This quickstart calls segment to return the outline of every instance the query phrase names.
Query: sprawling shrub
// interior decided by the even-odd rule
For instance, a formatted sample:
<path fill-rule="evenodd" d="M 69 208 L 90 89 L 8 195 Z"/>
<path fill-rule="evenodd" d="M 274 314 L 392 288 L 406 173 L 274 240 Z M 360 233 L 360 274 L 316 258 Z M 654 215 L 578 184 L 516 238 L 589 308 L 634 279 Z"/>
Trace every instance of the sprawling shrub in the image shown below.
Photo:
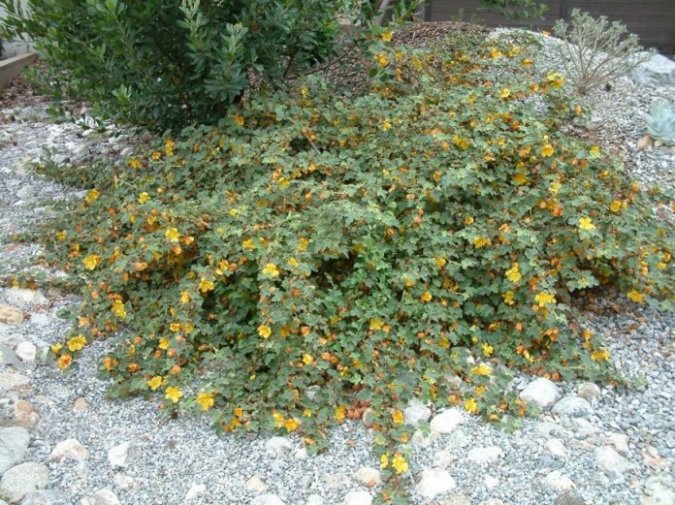
<path fill-rule="evenodd" d="M 579 94 L 585 95 L 594 88 L 627 74 L 634 68 L 651 57 L 652 53 L 643 51 L 637 36 L 628 32 L 626 26 L 618 21 L 611 22 L 604 16 L 596 18 L 578 9 L 573 9 L 569 23 L 564 20 L 558 20 L 554 27 L 554 34 L 565 42 L 557 47 L 566 72 Z"/>
<path fill-rule="evenodd" d="M 339 96 L 325 81 L 307 80 L 293 92 L 269 94 L 230 114 L 222 127 L 196 127 L 130 159 L 127 168 L 97 185 L 47 238 L 60 266 L 86 279 L 80 316 L 72 337 L 53 348 L 58 364 L 66 370 L 87 342 L 117 334 L 118 347 L 101 362 L 101 372 L 113 380 L 112 395 L 157 394 L 166 410 L 195 409 L 206 412 L 217 427 L 227 431 L 267 428 L 300 433 L 311 450 L 324 445 L 327 426 L 370 412 L 385 476 L 394 484 L 410 469 L 406 447 L 395 444 L 409 440 L 411 428 L 404 425 L 402 408 L 413 396 L 440 406 L 457 405 L 492 422 L 508 422 L 528 409 L 507 386 L 515 369 L 553 378 L 607 377 L 610 354 L 579 321 L 573 300 L 596 286 L 615 286 L 635 303 L 672 298 L 671 238 L 652 217 L 649 199 L 602 150 L 558 132 L 559 125 L 584 112 L 563 100 L 560 74 L 532 74 L 531 57 L 522 48 L 496 42 L 449 53 L 388 48 L 389 32 L 373 55 L 373 90 L 360 97 Z M 386 498 L 396 496 L 396 486 L 386 488 Z"/>
<path fill-rule="evenodd" d="M 261 77 L 276 82 L 292 67 L 301 67 L 326 57 L 331 52 L 337 28 L 335 13 L 340 3 L 317 0 L 156 0 L 136 1 L 114 0 L 29 0 L 28 13 L 22 12 L 20 0 L 0 0 L 0 5 L 10 12 L 2 31 L 3 36 L 16 37 L 26 34 L 36 41 L 39 50 L 50 67 L 47 79 L 56 89 L 75 99 L 81 99 L 100 106 L 99 111 L 120 120 L 160 130 L 180 127 L 194 122 L 213 123 L 223 117 L 232 103 L 239 100 L 248 85 L 257 85 Z"/>

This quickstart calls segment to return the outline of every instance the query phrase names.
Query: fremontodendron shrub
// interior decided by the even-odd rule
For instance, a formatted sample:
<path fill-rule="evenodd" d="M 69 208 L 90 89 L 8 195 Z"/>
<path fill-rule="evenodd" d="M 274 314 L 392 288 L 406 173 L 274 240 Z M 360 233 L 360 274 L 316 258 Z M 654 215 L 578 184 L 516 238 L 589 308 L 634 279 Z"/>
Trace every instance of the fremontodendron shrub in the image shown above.
<path fill-rule="evenodd" d="M 604 16 L 596 18 L 578 9 L 573 9 L 569 24 L 564 20 L 558 20 L 554 27 L 554 34 L 565 42 L 558 45 L 559 53 L 567 74 L 579 94 L 584 95 L 596 87 L 629 73 L 633 68 L 646 61 L 652 56 L 651 52 L 643 51 L 635 34 L 628 33 L 625 25 L 618 21 L 611 22 Z"/>
<path fill-rule="evenodd" d="M 84 100 L 99 106 L 98 112 L 115 119 L 161 131 L 167 128 L 175 129 L 193 123 L 214 123 L 224 116 L 232 103 L 238 101 L 247 87 L 259 76 L 273 82 L 282 78 L 290 67 L 299 68 L 330 55 L 337 28 L 335 13 L 339 3 L 319 0 L 256 0 L 248 1 L 214 0 L 157 0 L 135 1 L 113 0 L 29 0 L 27 12 L 23 12 L 19 0 L 0 0 L 0 5 L 8 11 L 1 33 L 9 38 L 27 35 L 33 39 L 49 67 L 45 80 L 57 90 L 72 98 Z"/>
<path fill-rule="evenodd" d="M 559 132 L 558 126 L 584 112 L 563 97 L 561 74 L 534 74 L 526 49 L 497 40 L 449 53 L 388 47 L 389 32 L 372 52 L 373 90 L 360 97 L 341 97 L 325 82 L 309 79 L 293 90 L 255 98 L 219 127 L 194 127 L 128 160 L 127 168 L 101 181 L 46 236 L 55 265 L 85 279 L 81 312 L 71 336 L 51 349 L 59 366 L 67 370 L 90 341 L 116 335 L 118 345 L 100 364 L 100 372 L 112 380 L 111 395 L 156 395 L 166 411 L 197 409 L 210 417 L 215 426 L 225 431 L 269 429 L 300 434 L 311 451 L 326 445 L 327 427 L 369 413 L 385 480 L 382 499 L 404 504 L 405 475 L 415 468 L 407 444 L 414 428 L 405 424 L 403 408 L 414 397 L 441 407 L 452 405 L 496 423 L 509 424 L 530 409 L 507 386 L 518 369 L 554 379 L 612 377 L 609 352 L 583 324 L 573 301 L 597 286 L 613 286 L 637 304 L 672 299 L 672 235 L 660 228 L 648 197 L 603 150 Z M 548 104 L 544 118 L 528 103 Z"/>

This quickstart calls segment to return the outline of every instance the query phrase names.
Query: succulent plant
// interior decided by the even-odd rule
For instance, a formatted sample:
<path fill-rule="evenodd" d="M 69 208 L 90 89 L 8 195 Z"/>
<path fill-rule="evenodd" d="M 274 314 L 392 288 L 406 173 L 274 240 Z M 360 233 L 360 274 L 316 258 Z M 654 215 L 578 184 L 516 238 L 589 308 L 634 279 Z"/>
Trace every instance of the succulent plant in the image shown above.
<path fill-rule="evenodd" d="M 667 146 L 675 146 L 675 103 L 666 101 L 659 101 L 652 105 L 646 119 L 648 133 L 655 141 L 659 141 Z"/>

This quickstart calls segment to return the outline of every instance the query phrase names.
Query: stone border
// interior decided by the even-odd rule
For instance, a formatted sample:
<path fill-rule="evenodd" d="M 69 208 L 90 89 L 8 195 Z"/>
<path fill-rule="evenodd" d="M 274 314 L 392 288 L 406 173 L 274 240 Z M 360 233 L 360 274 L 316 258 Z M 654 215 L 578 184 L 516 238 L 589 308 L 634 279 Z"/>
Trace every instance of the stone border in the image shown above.
<path fill-rule="evenodd" d="M 6 86 L 17 76 L 18 76 L 23 68 L 37 60 L 38 56 L 36 53 L 28 53 L 4 60 L 0 60 L 0 90 Z"/>

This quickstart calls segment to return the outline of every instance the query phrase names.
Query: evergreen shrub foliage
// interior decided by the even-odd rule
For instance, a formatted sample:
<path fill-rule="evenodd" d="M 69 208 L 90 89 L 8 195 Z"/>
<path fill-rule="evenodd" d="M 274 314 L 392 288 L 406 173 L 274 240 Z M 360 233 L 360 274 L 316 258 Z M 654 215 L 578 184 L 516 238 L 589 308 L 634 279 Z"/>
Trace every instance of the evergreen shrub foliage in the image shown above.
<path fill-rule="evenodd" d="M 406 444 L 413 430 L 404 424 L 402 409 L 413 396 L 441 407 L 454 405 L 491 422 L 509 424 L 530 409 L 507 386 L 517 370 L 557 379 L 612 377 L 609 351 L 581 323 L 573 301 L 596 287 L 615 287 L 635 303 L 668 304 L 672 299 L 672 239 L 652 214 L 651 200 L 607 152 L 558 131 L 562 124 L 583 117 L 584 110 L 568 102 L 560 74 L 537 75 L 527 48 L 494 39 L 449 52 L 389 47 L 390 32 L 372 50 L 372 90 L 361 97 L 344 96 L 320 79 L 305 79 L 296 89 L 255 98 L 245 108 L 230 113 L 225 125 L 193 127 L 130 159 L 125 169 L 97 185 L 49 237 L 55 262 L 86 280 L 81 313 L 71 338 L 52 349 L 59 364 L 66 370 L 89 341 L 116 336 L 116 348 L 101 362 L 101 373 L 113 380 L 112 395 L 157 395 L 163 408 L 204 410 L 216 426 L 226 431 L 269 429 L 300 433 L 312 451 L 325 445 L 328 426 L 360 417 L 367 408 L 377 434 L 375 441 L 387 484 L 381 497 L 403 503 L 402 478 L 412 468 Z"/>

